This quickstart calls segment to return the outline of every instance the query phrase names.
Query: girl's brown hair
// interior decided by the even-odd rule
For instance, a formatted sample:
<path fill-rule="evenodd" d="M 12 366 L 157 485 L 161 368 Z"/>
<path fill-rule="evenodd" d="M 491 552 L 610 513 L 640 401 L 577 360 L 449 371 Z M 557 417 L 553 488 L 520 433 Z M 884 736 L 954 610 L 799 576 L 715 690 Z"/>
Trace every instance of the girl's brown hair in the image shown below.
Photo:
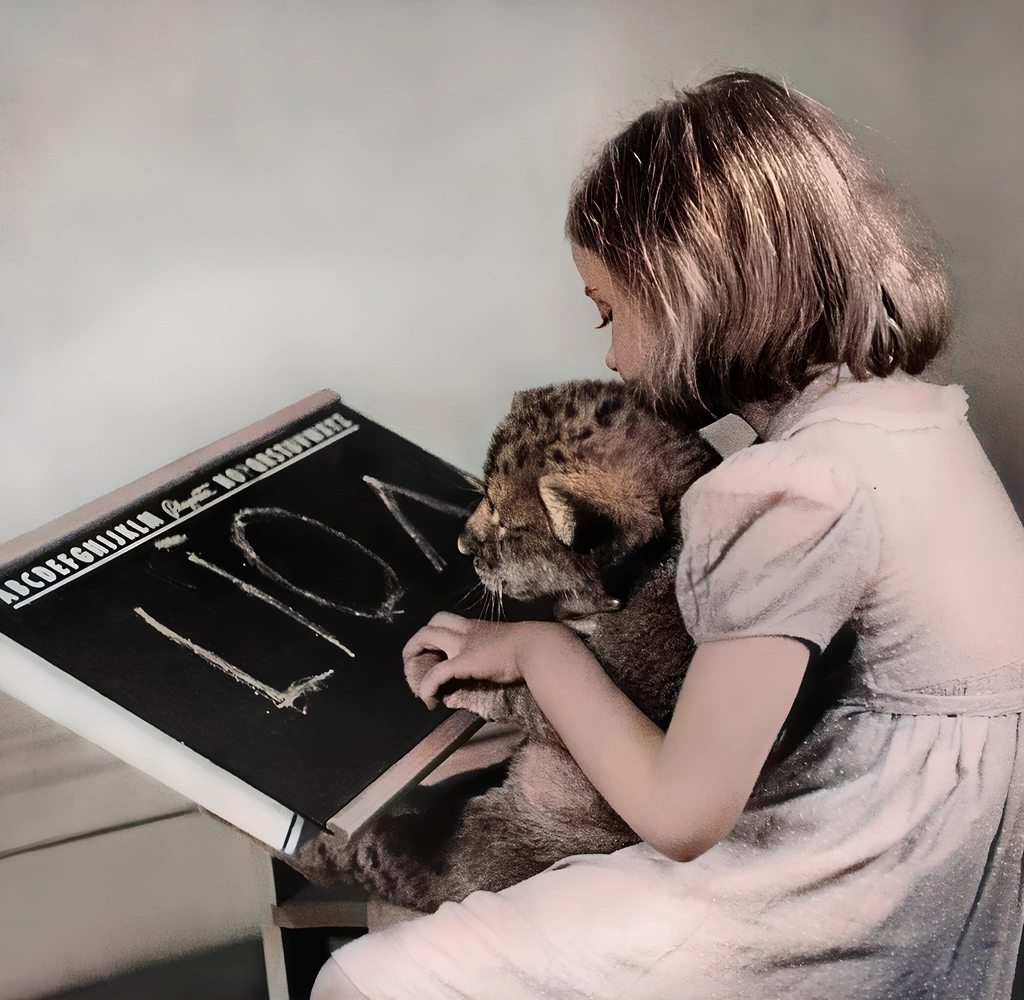
<path fill-rule="evenodd" d="M 654 401 L 678 405 L 690 412 L 724 413 L 743 403 L 789 395 L 826 368 L 846 364 L 857 379 L 887 375 L 898 369 L 916 375 L 943 348 L 951 323 L 950 295 L 944 266 L 927 233 L 878 167 L 871 163 L 826 107 L 770 79 L 754 73 L 734 72 L 713 79 L 648 111 L 610 141 L 573 187 L 566 225 L 567 238 L 575 245 L 596 255 L 660 334 L 644 345 L 654 360 L 640 389 Z"/>

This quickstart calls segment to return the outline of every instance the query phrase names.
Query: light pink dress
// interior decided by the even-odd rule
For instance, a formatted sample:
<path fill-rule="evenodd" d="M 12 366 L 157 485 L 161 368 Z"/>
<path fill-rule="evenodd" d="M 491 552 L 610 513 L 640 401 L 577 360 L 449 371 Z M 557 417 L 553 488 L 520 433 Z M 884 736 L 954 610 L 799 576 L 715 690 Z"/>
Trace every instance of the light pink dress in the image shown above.
<path fill-rule="evenodd" d="M 444 998 L 683 998 L 833 1000 L 1008 998 L 1021 928 L 1024 828 L 1024 530 L 965 419 L 967 398 L 960 387 L 936 387 L 902 375 L 859 383 L 844 372 L 817 380 L 774 417 L 763 442 L 738 452 L 696 484 L 682 502 L 684 539 L 677 590 L 685 621 L 698 642 L 741 636 L 785 635 L 822 646 L 848 620 L 858 633 L 850 694 L 824 716 L 808 739 L 763 781 L 731 833 L 693 863 L 674 863 L 643 843 L 606 856 L 576 856 L 501 894 L 477 893 L 432 915 L 358 940 L 332 956 L 372 1000 Z"/>

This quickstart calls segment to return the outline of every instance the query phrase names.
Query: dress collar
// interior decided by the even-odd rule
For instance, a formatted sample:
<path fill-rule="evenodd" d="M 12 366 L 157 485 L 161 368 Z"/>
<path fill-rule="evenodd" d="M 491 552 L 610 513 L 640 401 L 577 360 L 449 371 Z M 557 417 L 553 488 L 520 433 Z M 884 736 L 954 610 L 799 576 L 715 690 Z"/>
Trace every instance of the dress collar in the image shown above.
<path fill-rule="evenodd" d="M 785 440 L 808 426 L 831 420 L 878 426 L 891 431 L 957 427 L 963 422 L 967 412 L 967 395 L 961 385 L 942 386 L 928 383 L 900 371 L 884 378 L 874 377 L 859 382 L 844 365 L 820 374 L 800 392 L 767 416 L 760 426 L 752 423 L 766 441 Z M 751 413 L 755 420 L 765 414 Z"/>

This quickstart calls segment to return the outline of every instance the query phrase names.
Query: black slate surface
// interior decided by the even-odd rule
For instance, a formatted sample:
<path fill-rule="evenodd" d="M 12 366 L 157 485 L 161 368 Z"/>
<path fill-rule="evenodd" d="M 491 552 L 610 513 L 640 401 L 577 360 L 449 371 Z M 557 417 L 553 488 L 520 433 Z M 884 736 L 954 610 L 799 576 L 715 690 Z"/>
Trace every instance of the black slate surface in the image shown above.
<path fill-rule="evenodd" d="M 477 584 L 470 560 L 457 554 L 456 538 L 477 497 L 471 480 L 458 470 L 339 403 L 303 419 L 248 451 L 205 466 L 175 486 L 16 564 L 0 567 L 0 630 L 112 700 L 293 810 L 321 824 L 448 716 L 445 709 L 430 712 L 409 693 L 399 654 L 406 639 L 438 609 L 458 609 Z M 322 686 L 280 705 L 254 684 L 285 693 L 291 684 L 323 674 Z M 112 550 L 86 565 L 86 541 Z"/>

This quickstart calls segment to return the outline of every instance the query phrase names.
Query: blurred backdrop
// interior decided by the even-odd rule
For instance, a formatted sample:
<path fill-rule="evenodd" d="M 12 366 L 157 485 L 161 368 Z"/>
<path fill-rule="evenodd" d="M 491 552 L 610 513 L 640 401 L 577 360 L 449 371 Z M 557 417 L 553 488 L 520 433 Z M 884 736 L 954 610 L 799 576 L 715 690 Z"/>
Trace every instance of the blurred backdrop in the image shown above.
<path fill-rule="evenodd" d="M 0 21 L 0 539 L 13 536 L 322 387 L 469 471 L 478 471 L 490 431 L 516 388 L 579 375 L 602 375 L 605 344 L 562 239 L 568 185 L 600 141 L 672 88 L 738 65 L 776 74 L 834 109 L 916 195 L 943 240 L 959 292 L 959 338 L 938 374 L 966 384 L 974 423 L 1018 504 L 1024 492 L 1024 332 L 1022 326 L 1024 218 L 1024 7 L 1016 0 L 695 0 L 691 2 L 523 0 L 347 2 L 340 0 L 2 0 Z"/>
<path fill-rule="evenodd" d="M 958 339 L 933 376 L 964 383 L 971 398 L 971 419 L 1019 508 L 1024 497 L 1024 6 L 1017 0 L 434 0 L 0 0 L 0 540 L 8 539 L 323 387 L 466 470 L 479 471 L 489 434 L 516 388 L 577 376 L 602 376 L 607 338 L 573 268 L 561 229 L 569 184 L 602 140 L 661 96 L 731 67 L 750 67 L 775 75 L 833 108 L 914 194 L 940 234 L 959 294 Z M 208 926 L 230 936 L 257 925 L 264 895 L 241 887 L 236 921 L 225 923 L 221 898 L 202 920 L 187 897 L 178 918 L 163 890 L 139 891 L 112 931 L 93 905 L 90 931 L 56 979 L 22 977 L 11 996 L 103 974 L 127 960 L 134 926 L 152 939 L 134 957 L 199 946 Z M 73 890 L 80 864 L 41 863 L 10 889 L 14 862 L 0 860 L 4 904 L 50 879 L 52 900 L 35 904 L 42 927 Z M 249 871 L 256 862 L 239 847 L 233 869 L 216 860 L 223 835 L 206 832 L 204 870 Z M 9 911 L 4 933 L 11 950 L 36 940 Z M 148 905 L 179 929 L 163 930 L 139 916 Z M 120 777 L 121 796 L 139 801 L 140 778 Z M 20 790 L 36 785 L 29 739 Z M 196 876 L 179 894 L 209 895 L 207 876 Z M 165 858 L 171 831 L 140 849 Z M 20 714 L 6 733 L 44 732 Z"/>

